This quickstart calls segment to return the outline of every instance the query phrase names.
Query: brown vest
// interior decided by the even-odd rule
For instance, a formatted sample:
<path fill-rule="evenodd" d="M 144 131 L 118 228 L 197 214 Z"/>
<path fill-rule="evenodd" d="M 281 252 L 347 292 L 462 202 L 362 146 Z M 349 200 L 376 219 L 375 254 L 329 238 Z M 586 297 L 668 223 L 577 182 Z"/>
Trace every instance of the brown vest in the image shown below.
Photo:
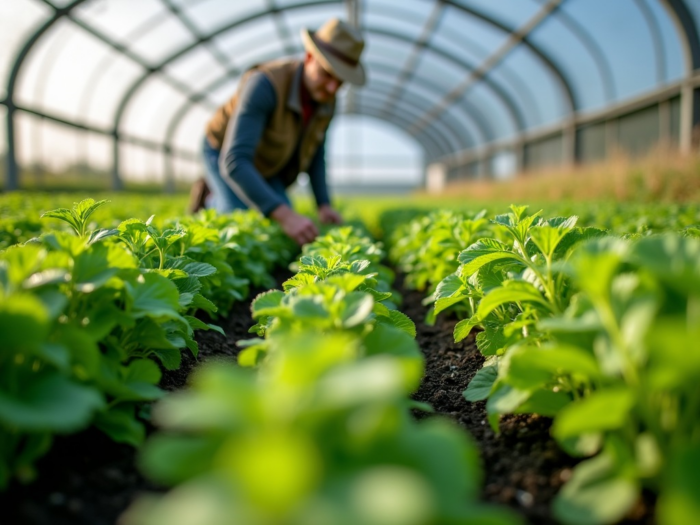
<path fill-rule="evenodd" d="M 305 130 L 302 123 L 300 85 L 303 64 L 297 60 L 278 60 L 255 66 L 244 74 L 236 92 L 227 102 L 218 109 L 206 127 L 206 135 L 212 147 L 220 150 L 223 144 L 226 128 L 237 105 L 240 92 L 253 71 L 261 71 L 270 79 L 276 94 L 277 104 L 267 123 L 255 152 L 254 164 L 263 177 L 268 178 L 279 175 L 290 184 L 299 173 L 307 170 L 319 146 L 323 140 L 334 111 L 334 104 L 325 104 L 319 105 Z"/>

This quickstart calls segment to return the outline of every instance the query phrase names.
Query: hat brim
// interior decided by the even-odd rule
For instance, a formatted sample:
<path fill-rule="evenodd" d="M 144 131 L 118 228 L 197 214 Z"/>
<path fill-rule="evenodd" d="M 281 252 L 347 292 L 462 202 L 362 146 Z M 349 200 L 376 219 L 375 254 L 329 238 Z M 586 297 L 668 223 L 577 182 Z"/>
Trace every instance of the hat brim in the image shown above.
<path fill-rule="evenodd" d="M 321 62 L 324 68 L 344 82 L 348 82 L 357 86 L 363 86 L 366 82 L 366 74 L 361 62 L 354 66 L 349 65 L 338 58 L 318 47 L 313 39 L 311 31 L 302 28 L 301 33 L 302 39 L 305 49 Z"/>

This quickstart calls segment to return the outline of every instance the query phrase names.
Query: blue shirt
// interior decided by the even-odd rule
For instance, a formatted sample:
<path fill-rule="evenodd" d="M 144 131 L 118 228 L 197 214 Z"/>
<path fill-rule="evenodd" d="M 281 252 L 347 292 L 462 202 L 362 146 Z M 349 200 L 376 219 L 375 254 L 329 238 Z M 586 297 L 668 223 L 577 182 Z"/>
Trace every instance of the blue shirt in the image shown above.
<path fill-rule="evenodd" d="M 220 173 L 243 197 L 267 216 L 280 205 L 286 202 L 270 187 L 254 165 L 254 155 L 265 127 L 277 104 L 277 97 L 271 82 L 263 72 L 252 73 L 240 94 L 238 103 L 230 119 L 222 147 L 222 154 L 220 158 Z M 318 206 L 331 203 L 326 182 L 325 137 L 313 157 L 308 170 L 309 180 Z"/>

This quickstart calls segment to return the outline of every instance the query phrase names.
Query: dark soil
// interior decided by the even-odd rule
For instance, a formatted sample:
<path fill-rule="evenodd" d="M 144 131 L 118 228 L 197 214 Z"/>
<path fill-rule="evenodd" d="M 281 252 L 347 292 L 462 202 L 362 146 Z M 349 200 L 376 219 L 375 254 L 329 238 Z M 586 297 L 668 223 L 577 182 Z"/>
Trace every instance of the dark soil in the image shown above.
<path fill-rule="evenodd" d="M 0 495 L 0 525 L 115 525 L 120 514 L 142 493 L 163 491 L 167 488 L 156 486 L 144 478 L 136 468 L 136 451 L 132 446 L 116 443 L 98 430 L 93 428 L 78 434 L 56 437 L 51 451 L 37 462 L 38 479 L 28 486 L 16 484 Z M 228 319 L 211 320 L 201 315 L 203 321 L 217 324 L 223 328 L 226 337 L 213 330 L 195 332 L 195 338 L 199 346 L 198 360 L 185 350 L 180 369 L 173 371 L 164 371 L 160 386 L 169 391 L 183 388 L 192 369 L 198 364 L 214 356 L 236 358 L 239 349 L 234 342 L 252 337 L 247 331 L 254 323 L 249 310 L 250 301 L 234 304 Z M 288 271 L 280 271 L 275 276 L 280 284 L 289 276 Z M 259 293 L 266 290 L 251 290 L 251 300 Z"/>
<path fill-rule="evenodd" d="M 499 435 L 493 432 L 486 419 L 485 403 L 468 403 L 461 394 L 483 362 L 472 335 L 460 343 L 454 344 L 452 333 L 456 320 L 440 316 L 435 326 L 427 326 L 422 322 L 428 309 L 422 306 L 423 293 L 403 289 L 399 278 L 398 289 L 405 296 L 402 311 L 416 322 L 418 343 L 426 355 L 426 375 L 414 399 L 430 403 L 437 413 L 451 418 L 471 433 L 481 453 L 484 475 L 482 498 L 486 501 L 510 506 L 526 517 L 531 524 L 542 525 L 554 524 L 549 509 L 552 499 L 568 477 L 576 461 L 562 452 L 549 435 L 551 419 L 529 415 L 506 416 L 501 419 Z M 33 484 L 26 486 L 15 485 L 0 495 L 1 525 L 114 525 L 122 512 L 142 493 L 166 490 L 144 479 L 136 468 L 136 451 L 132 447 L 115 443 L 94 428 L 79 434 L 57 437 L 52 450 L 36 464 L 40 476 Z M 226 337 L 214 331 L 196 333 L 200 351 L 198 361 L 185 352 L 180 370 L 164 372 L 161 387 L 171 391 L 185 387 L 188 376 L 196 364 L 215 356 L 235 357 L 239 351 L 234 342 L 251 337 L 247 330 L 253 323 L 249 310 L 249 302 L 235 304 L 227 320 L 213 321 L 224 329 Z M 653 525 L 653 500 L 650 496 L 638 505 L 625 523 Z M 280 283 L 288 277 L 285 271 L 275 276 Z M 262 290 L 253 290 L 250 295 L 251 300 Z M 431 417 L 421 412 L 416 417 Z"/>
<path fill-rule="evenodd" d="M 551 516 L 550 508 L 553 498 L 572 473 L 572 469 L 578 461 L 562 452 L 550 435 L 551 419 L 535 415 L 509 415 L 501 417 L 498 435 L 492 430 L 487 420 L 485 402 L 468 402 L 462 394 L 485 360 L 476 347 L 474 332 L 460 343 L 454 343 L 453 330 L 457 321 L 441 313 L 434 326 L 425 325 L 424 321 L 428 308 L 422 305 L 423 293 L 403 288 L 401 275 L 395 285 L 404 298 L 401 310 L 416 322 L 417 341 L 426 358 L 426 372 L 420 388 L 413 396 L 415 400 L 430 403 L 438 414 L 451 418 L 470 432 L 480 451 L 484 476 L 482 497 L 485 501 L 506 505 L 518 511 L 533 525 L 546 525 L 559 523 Z M 647 493 L 623 523 L 653 525 L 653 498 Z M 424 412 L 414 411 L 415 416 L 419 419 L 432 416 Z"/>

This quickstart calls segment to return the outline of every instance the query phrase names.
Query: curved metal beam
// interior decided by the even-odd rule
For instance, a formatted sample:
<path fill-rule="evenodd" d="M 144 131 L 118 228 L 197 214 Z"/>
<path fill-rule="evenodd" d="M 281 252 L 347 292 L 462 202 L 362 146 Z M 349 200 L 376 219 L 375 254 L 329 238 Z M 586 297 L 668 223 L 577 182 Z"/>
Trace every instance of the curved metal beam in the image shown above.
<path fill-rule="evenodd" d="M 518 28 L 508 32 L 508 36 L 503 43 L 492 52 L 473 70 L 446 95 L 433 106 L 430 110 L 425 112 L 412 126 L 412 130 L 419 131 L 446 112 L 459 98 L 463 96 L 479 82 L 488 82 L 489 74 L 515 49 L 522 44 L 526 44 L 528 35 L 546 19 L 550 13 L 557 9 L 563 0 L 548 0 L 546 4 L 540 9 L 522 25 Z M 562 87 L 572 105 L 570 113 L 575 115 L 577 107 L 573 92 L 568 84 L 564 83 Z M 561 75 L 560 71 L 552 65 L 553 71 Z M 521 137 L 524 130 L 519 130 Z M 489 20 L 488 16 L 483 19 Z M 502 26 L 499 22 L 497 25 Z"/>
<path fill-rule="evenodd" d="M 609 61 L 595 39 L 576 20 L 563 10 L 559 9 L 551 14 L 566 26 L 567 26 L 570 32 L 576 36 L 589 53 L 594 61 L 601 77 L 605 96 L 608 102 L 613 102 L 616 97 L 616 89 L 614 83 L 614 76 L 612 68 Z"/>
<path fill-rule="evenodd" d="M 443 130 L 442 131 L 441 126 L 434 126 L 428 129 L 433 133 L 427 132 L 425 134 L 431 137 L 437 146 L 438 152 L 442 155 L 449 154 L 452 150 L 448 145 L 451 141 L 450 139 L 451 135 Z M 367 100 L 375 103 L 378 110 L 383 108 L 385 101 L 372 93 L 365 93 L 363 92 L 355 94 L 360 102 L 360 105 L 363 100 Z M 402 114 L 392 113 L 392 116 L 396 117 L 408 122 L 408 120 L 402 115 L 409 114 L 414 115 L 416 114 L 412 107 L 408 106 L 402 106 Z M 416 138 L 421 134 L 416 134 L 409 133 L 408 134 Z M 403 131 L 408 132 L 407 129 Z"/>
<path fill-rule="evenodd" d="M 473 105 L 466 99 L 461 102 L 467 112 L 466 118 L 471 116 L 483 142 L 495 139 L 494 133 L 488 122 L 477 107 Z M 173 115 L 168 125 L 165 140 L 166 147 L 171 148 L 175 133 L 186 115 L 195 105 L 189 100 L 185 100 Z M 436 83 L 419 75 L 413 75 L 413 82 L 426 88 L 437 92 L 443 90 L 443 87 Z M 370 72 L 374 64 L 383 70 L 394 72 L 400 71 L 395 66 L 370 60 L 364 62 Z M 203 91 L 210 91 L 216 89 L 231 78 L 227 75 L 213 81 L 209 86 L 205 87 Z"/>
<path fill-rule="evenodd" d="M 439 157 L 441 149 L 439 143 L 436 142 L 434 138 L 426 135 L 422 139 L 417 137 L 412 137 L 421 144 L 430 159 Z M 353 114 L 368 116 L 375 118 L 377 113 L 381 108 L 381 107 L 371 103 L 357 105 Z M 409 120 L 395 114 L 393 114 L 385 119 L 398 127 L 405 132 L 405 129 L 409 123 Z"/>
<path fill-rule="evenodd" d="M 449 141 L 448 137 L 440 128 L 431 128 L 431 133 L 425 133 L 424 135 L 433 146 L 434 154 L 443 155 L 450 149 L 445 146 Z M 365 94 L 359 99 L 353 112 L 357 111 L 357 107 L 371 107 L 376 111 L 371 115 L 376 118 L 377 112 L 384 107 L 384 102 L 380 99 L 374 96 Z M 393 113 L 390 117 L 405 124 L 409 123 L 409 118 L 402 114 L 401 115 Z M 414 135 L 408 134 L 418 141 L 418 135 Z"/>
<path fill-rule="evenodd" d="M 542 119 L 538 110 L 538 106 L 529 87 L 519 75 L 506 66 L 502 64 L 500 73 L 517 94 L 525 99 L 519 105 L 531 111 L 534 123 Z M 413 12 L 397 10 L 398 5 L 387 8 L 381 5 L 373 4 L 371 8 L 373 14 L 379 14 L 394 19 L 398 19 L 411 23 L 421 23 L 422 19 L 414 15 Z M 462 35 L 455 32 L 448 28 L 441 28 L 439 32 L 441 36 L 448 38 L 459 39 L 460 43 L 465 43 L 476 55 L 481 54 L 485 55 L 489 52 L 477 43 L 469 40 Z M 437 50 L 451 55 L 457 58 L 461 58 L 461 55 L 456 55 L 449 50 L 442 47 L 435 42 L 432 42 L 426 46 L 429 50 Z"/>
<path fill-rule="evenodd" d="M 377 120 L 388 122 L 398 127 L 404 133 L 409 119 L 401 115 L 393 114 L 386 118 L 379 118 L 377 115 L 382 106 L 380 102 L 375 99 L 370 99 L 359 105 L 356 104 L 354 109 L 350 112 L 342 111 L 339 115 L 358 115 L 369 116 Z M 425 135 L 421 138 L 410 135 L 412 139 L 417 141 L 424 149 L 430 158 L 441 155 L 443 136 L 437 132 L 435 136 L 429 135 Z M 366 112 L 369 108 L 372 112 Z"/>
<path fill-rule="evenodd" d="M 414 73 L 421 55 L 424 51 L 436 27 L 442 18 L 444 11 L 443 4 L 439 2 L 435 2 L 430 13 L 425 21 L 421 21 L 422 27 L 420 35 L 413 45 L 411 53 L 405 61 L 398 73 L 394 82 L 392 92 L 389 98 L 388 106 L 384 109 L 383 113 L 389 113 L 393 109 L 393 105 L 399 98 L 406 85 Z"/>
<path fill-rule="evenodd" d="M 166 147 L 170 147 L 176 128 L 188 110 L 187 108 L 196 98 L 184 101 L 185 107 L 183 107 L 175 113 L 166 133 Z M 479 112 L 472 109 L 472 119 L 475 123 L 476 127 L 482 131 L 484 137 L 488 136 L 492 138 L 494 137 L 493 132 L 487 124 L 485 124 L 485 119 L 481 117 Z M 442 56 L 453 63 L 455 63 L 461 67 L 470 67 L 464 64 L 460 59 L 444 51 L 433 48 L 430 48 L 430 50 Z M 230 76 L 222 77 L 221 81 L 216 81 L 197 94 L 198 98 L 203 98 L 205 93 L 221 85 L 225 79 L 230 78 Z M 160 67 L 164 67 L 170 61 L 180 57 L 185 52 L 178 52 L 176 57 L 171 59 L 166 59 Z M 234 23 L 234 28 L 241 24 L 249 22 L 251 20 L 246 19 Z M 411 42 L 410 40 L 400 35 L 394 34 L 394 37 L 400 37 L 400 40 L 407 42 Z M 269 13 L 262 13 L 248 18 L 255 19 L 261 16 L 265 16 Z M 232 27 L 228 27 L 217 31 L 216 34 L 230 30 Z M 372 28 L 368 28 L 367 32 L 371 34 L 376 33 Z M 145 78 L 139 80 L 139 86 L 148 76 L 144 75 Z M 391 38 L 385 31 L 383 35 L 384 36 Z M 214 38 L 212 37 L 216 35 L 209 35 L 208 39 Z M 244 68 L 241 68 L 238 72 L 240 73 Z M 466 105 L 468 103 L 465 98 L 464 100 Z M 231 70 L 231 73 L 235 73 L 235 70 Z M 516 107 L 511 101 L 512 107 Z M 302 6 L 306 7 L 307 3 Z M 504 93 L 507 98 L 509 96 Z M 489 130 L 487 134 L 486 130 Z M 294 6 L 289 6 L 293 8 Z M 193 48 L 193 46 L 188 47 Z"/>
<path fill-rule="evenodd" d="M 488 78 L 483 78 L 485 85 L 489 88 L 505 107 L 506 111 L 511 119 L 516 131 L 523 132 L 526 128 L 525 119 L 517 104 L 503 88 L 496 82 Z M 436 48 L 429 48 L 430 51 L 460 67 L 471 72 L 476 70 L 477 66 L 466 60 Z M 407 43 L 413 42 L 410 38 L 395 32 L 381 28 L 376 28 L 367 26 L 363 26 L 364 30 L 370 33 Z"/>
<path fill-rule="evenodd" d="M 484 117 L 480 110 L 466 99 L 460 101 L 459 107 L 464 110 L 463 115 L 473 121 L 474 125 L 478 131 L 483 143 L 495 139 L 495 135 L 490 125 Z M 414 74 L 412 77 L 412 82 L 431 91 L 442 94 L 444 93 L 444 87 L 434 82 L 430 79 Z M 400 70 L 394 66 L 389 64 L 369 60 L 364 63 L 368 66 L 370 73 L 374 66 L 379 70 L 370 74 L 384 73 L 396 75 Z"/>
<path fill-rule="evenodd" d="M 15 129 L 14 117 L 15 111 L 14 95 L 18 77 L 25 60 L 36 43 L 53 25 L 69 14 L 76 7 L 86 0 L 75 0 L 63 8 L 54 8 L 54 14 L 29 37 L 17 55 L 9 74 L 6 90 L 7 123 L 6 186 L 8 190 L 18 190 L 19 177 L 16 156 Z"/>
<path fill-rule="evenodd" d="M 475 126 L 479 129 L 485 141 L 494 140 L 495 136 L 493 130 L 477 108 L 468 101 L 468 97 L 463 97 L 459 103 L 468 106 L 467 111 L 468 115 L 471 116 Z M 192 100 L 186 100 L 181 108 L 175 113 L 166 133 L 166 144 L 171 144 L 172 139 L 181 120 L 188 111 L 187 107 L 191 106 Z M 503 73 L 512 78 L 509 79 L 519 86 L 518 92 L 531 100 L 530 106 L 534 106 L 534 100 L 527 87 L 520 78 L 503 67 Z M 450 57 L 447 59 L 460 67 L 466 67 L 458 57 L 440 48 L 431 45 L 429 49 L 444 57 Z M 218 88 L 230 76 L 227 76 L 214 82 L 202 90 L 206 92 Z M 428 87 L 428 84 L 421 79 L 418 83 Z M 403 38 L 403 42 L 410 42 L 410 39 Z M 414 76 L 414 79 L 421 78 Z M 382 65 L 385 69 L 387 65 Z"/>
<path fill-rule="evenodd" d="M 115 116 L 114 131 L 117 133 L 127 104 L 135 92 L 151 74 L 160 70 L 169 63 L 178 58 L 192 49 L 201 42 L 189 45 L 168 57 L 134 82 L 122 98 Z M 516 129 L 521 130 L 525 129 L 524 119 L 516 104 L 502 88 L 494 83 L 487 80 L 487 84 L 505 106 L 507 111 L 513 120 Z M 207 35 L 204 40 L 209 40 L 220 34 L 270 14 L 268 10 L 235 21 Z M 448 53 L 431 47 L 431 51 L 463 68 L 469 69 L 475 66 Z M 397 33 L 380 29 L 366 28 L 367 32 L 384 36 L 408 43 L 413 43 L 411 39 Z M 307 2 L 284 7 L 285 11 L 329 3 L 335 3 L 331 0 L 321 0 L 314 2 Z"/>
<path fill-rule="evenodd" d="M 453 146 L 463 149 L 467 147 L 476 145 L 474 138 L 470 131 L 466 128 L 458 124 L 460 129 L 455 128 L 451 122 L 443 122 L 444 127 L 450 132 L 450 136 L 454 138 Z M 409 108 L 413 109 L 417 107 L 423 106 L 430 101 L 423 96 L 406 91 L 401 99 L 394 101 L 394 105 L 402 112 Z M 372 85 L 355 94 L 359 97 L 369 94 L 376 94 L 382 96 L 390 97 L 393 91 L 391 83 L 373 81 Z M 384 112 L 381 114 L 390 114 L 394 112 Z M 466 142 L 464 138 L 470 139 Z"/>
<path fill-rule="evenodd" d="M 483 143 L 495 138 L 492 130 L 489 124 L 477 107 L 473 105 L 465 98 L 461 103 L 467 112 L 464 117 L 471 118 L 475 126 L 479 132 Z M 184 101 L 178 109 L 173 115 L 168 125 L 164 142 L 167 148 L 172 148 L 172 143 L 176 132 L 182 121 L 194 104 L 189 99 Z M 418 75 L 414 75 L 413 82 L 426 88 L 437 92 L 443 90 L 442 86 Z M 370 71 L 373 64 L 382 69 L 390 71 L 399 71 L 395 66 L 370 60 L 364 62 Z M 231 78 L 228 74 L 218 79 L 217 79 L 203 89 L 203 91 L 210 91 L 218 88 Z M 299 50 L 303 49 L 299 46 Z"/>
<path fill-rule="evenodd" d="M 94 88 L 100 78 L 114 62 L 114 57 L 110 56 L 106 56 L 100 60 L 93 70 L 80 96 L 80 101 L 79 114 L 87 114 L 96 90 Z M 155 28 L 162 21 L 162 17 L 161 13 L 157 13 L 144 21 L 126 35 L 125 40 L 131 42 L 138 39 Z"/>
<path fill-rule="evenodd" d="M 120 125 L 127 106 L 133 95 L 151 75 L 162 70 L 167 65 L 193 49 L 223 33 L 245 24 L 270 15 L 272 11 L 268 9 L 236 20 L 217 29 L 199 40 L 180 49 L 163 60 L 158 64 L 152 67 L 144 74 L 134 81 L 124 94 L 121 99 L 116 112 L 113 125 L 113 134 L 118 138 Z M 308 1 L 284 7 L 285 10 L 294 10 L 314 6 L 336 3 L 336 0 L 318 0 L 314 1 Z M 119 172 L 119 144 L 116 140 L 113 150 L 113 179 L 117 186 L 120 179 Z M 207 94 L 198 94 L 191 97 L 193 101 L 201 100 Z"/>
<path fill-rule="evenodd" d="M 654 51 L 656 71 L 656 80 L 657 84 L 663 84 L 666 77 L 666 68 L 665 49 L 660 27 L 651 10 L 644 0 L 634 0 L 644 19 L 652 38 Z"/>
<path fill-rule="evenodd" d="M 692 13 L 682 0 L 661 0 L 670 12 L 681 37 L 682 46 L 685 57 L 686 76 L 690 76 L 693 71 L 700 68 L 700 38 L 698 34 L 698 29 Z"/>
<path fill-rule="evenodd" d="M 572 90 L 571 83 L 561 69 L 555 63 L 551 57 L 543 52 L 538 46 L 530 41 L 527 36 L 523 36 L 521 42 L 538 57 L 559 81 L 565 95 L 565 99 L 569 106 L 572 113 L 578 112 L 579 106 L 578 102 Z M 454 0 L 440 0 L 461 11 L 469 14 L 508 34 L 513 34 L 515 29 L 502 23 L 490 16 L 471 7 L 466 6 L 459 3 Z"/>

